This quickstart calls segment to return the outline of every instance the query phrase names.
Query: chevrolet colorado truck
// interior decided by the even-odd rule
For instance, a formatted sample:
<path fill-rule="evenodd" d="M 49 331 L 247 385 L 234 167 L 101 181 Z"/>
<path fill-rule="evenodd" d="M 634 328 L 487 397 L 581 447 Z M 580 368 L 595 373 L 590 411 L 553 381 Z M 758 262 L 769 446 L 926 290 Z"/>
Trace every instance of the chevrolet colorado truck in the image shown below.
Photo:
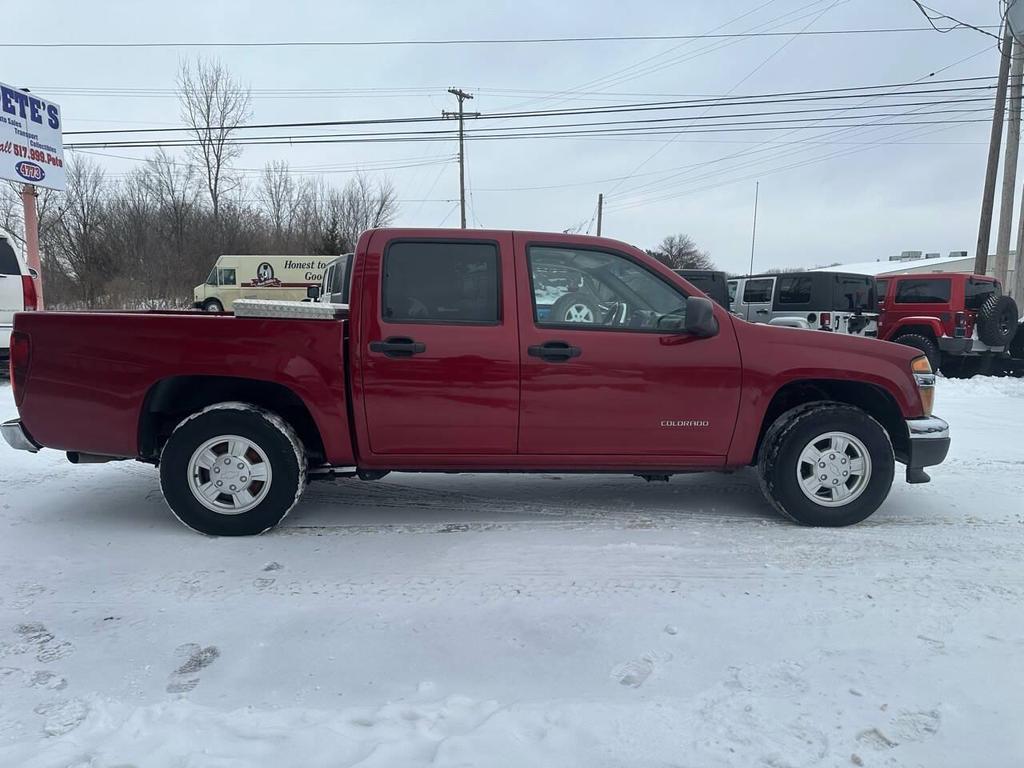
<path fill-rule="evenodd" d="M 900 461 L 910 482 L 927 482 L 923 468 L 943 462 L 949 446 L 948 424 L 931 414 L 935 379 L 926 357 L 910 347 L 868 339 L 747 323 L 708 299 L 680 276 L 633 246 L 606 238 L 516 231 L 379 229 L 363 233 L 352 263 L 349 303 L 237 301 L 234 315 L 183 311 L 17 313 L 12 337 L 11 374 L 19 419 L 2 424 L 2 434 L 14 449 L 61 449 L 74 464 L 132 458 L 158 467 L 163 495 L 175 516 L 194 530 L 211 535 L 254 535 L 274 527 L 290 511 L 311 479 L 344 475 L 374 480 L 390 472 L 537 472 L 624 473 L 660 481 L 672 474 L 757 467 L 764 493 L 779 512 L 804 525 L 839 526 L 861 522 L 883 504 Z M 582 282 L 597 299 L 588 318 L 552 313 L 550 309 Z"/>

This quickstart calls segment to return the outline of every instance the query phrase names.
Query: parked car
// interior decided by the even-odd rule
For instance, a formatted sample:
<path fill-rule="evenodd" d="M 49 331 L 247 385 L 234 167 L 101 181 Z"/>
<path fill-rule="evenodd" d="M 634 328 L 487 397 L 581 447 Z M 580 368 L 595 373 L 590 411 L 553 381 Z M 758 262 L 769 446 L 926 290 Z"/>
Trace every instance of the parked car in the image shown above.
<path fill-rule="evenodd" d="M 1018 330 L 1018 307 L 1011 297 L 1003 295 L 1000 281 L 988 276 L 953 273 L 915 273 L 878 278 L 880 308 L 879 337 L 915 348 L 926 354 L 934 370 L 941 368 L 948 375 L 970 375 L 986 362 L 996 362 L 1006 357 Z"/>
<path fill-rule="evenodd" d="M 194 289 L 194 307 L 212 312 L 230 311 L 234 301 L 241 298 L 273 300 L 301 300 L 305 298 L 308 286 L 320 284 L 331 257 L 319 255 L 222 255 L 218 259 L 205 282 Z"/>
<path fill-rule="evenodd" d="M 676 269 L 674 271 L 717 303 L 725 308 L 730 309 L 730 298 L 727 275 L 724 271 L 691 269 Z"/>
<path fill-rule="evenodd" d="M 878 305 L 874 277 L 851 273 L 814 271 L 750 276 L 729 279 L 729 289 L 733 300 L 732 309 L 738 316 L 752 322 L 812 329 L 869 337 L 877 336 Z"/>
<path fill-rule="evenodd" d="M 327 265 L 320 285 L 307 288 L 307 298 L 312 301 L 324 303 L 347 304 L 349 300 L 349 291 L 354 254 L 343 254 L 330 261 Z"/>
<path fill-rule="evenodd" d="M 20 311 L 30 311 L 37 309 L 37 294 L 32 274 L 7 237 L 0 233 L 0 366 L 6 374 L 14 313 Z"/>
<path fill-rule="evenodd" d="M 0 432 L 15 449 L 62 449 L 74 463 L 135 459 L 158 466 L 164 496 L 176 517 L 195 530 L 216 535 L 256 534 L 275 526 L 296 503 L 309 479 L 342 476 L 376 479 L 391 471 L 446 472 L 621 472 L 659 480 L 676 473 L 757 467 L 764 493 L 776 510 L 802 524 L 832 526 L 853 524 L 872 514 L 888 495 L 897 461 L 905 464 L 908 482 L 928 482 L 924 468 L 943 462 L 949 446 L 948 424 L 932 414 L 935 380 L 925 356 L 909 347 L 837 334 L 811 333 L 741 321 L 640 249 L 610 239 L 561 234 L 472 230 L 380 229 L 363 233 L 354 255 L 350 306 L 309 302 L 236 302 L 234 317 L 165 311 L 17 313 L 11 364 L 18 418 L 0 425 Z M 583 323 L 541 310 L 554 284 L 580 279 L 602 291 L 600 321 Z"/>

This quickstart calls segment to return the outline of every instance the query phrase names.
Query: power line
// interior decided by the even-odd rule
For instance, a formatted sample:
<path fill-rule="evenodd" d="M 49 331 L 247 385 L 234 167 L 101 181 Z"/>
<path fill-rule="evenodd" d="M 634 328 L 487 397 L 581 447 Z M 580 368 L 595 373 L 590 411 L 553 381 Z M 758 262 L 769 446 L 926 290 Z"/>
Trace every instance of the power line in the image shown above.
<path fill-rule="evenodd" d="M 407 39 L 359 40 L 336 40 L 332 41 L 312 40 L 276 41 L 220 41 L 72 42 L 35 43 L 2 41 L 0 45 L 6 48 L 35 49 L 94 49 L 98 48 L 121 49 L 166 48 L 257 48 L 411 46 L 486 45 L 554 44 L 577 43 L 719 39 L 801 36 L 823 36 L 914 33 L 935 31 L 932 26 L 922 27 L 863 28 L 848 29 L 696 34 L 614 35 L 520 38 Z M 979 31 L 996 28 L 992 25 L 977 27 L 965 24 L 961 26 Z"/>
<path fill-rule="evenodd" d="M 625 104 L 545 110 L 495 112 L 477 116 L 473 120 L 493 120 L 580 115 L 590 114 L 595 115 L 639 111 L 651 111 L 677 109 L 717 108 L 741 105 L 775 104 L 890 96 L 908 96 L 961 93 L 992 88 L 992 77 L 975 77 L 932 81 L 928 86 L 987 81 L 990 85 L 981 85 L 905 90 L 909 87 L 918 87 L 921 83 L 901 83 L 747 95 L 641 102 Z M 443 118 L 438 116 L 411 116 L 409 117 L 375 118 L 348 120 L 287 122 L 204 127 L 199 130 L 246 130 L 430 123 L 442 122 Z M 142 128 L 84 129 L 64 132 L 65 136 L 88 135 L 175 133 L 194 133 L 196 129 L 186 126 L 176 127 Z"/>
<path fill-rule="evenodd" d="M 935 83 L 935 76 L 977 57 L 991 50 L 993 46 L 990 46 L 926 74 L 907 84 L 907 87 L 916 88 L 924 81 L 928 81 L 927 86 Z M 696 167 L 711 165 L 745 156 L 774 151 L 774 147 L 768 146 L 770 139 L 757 143 L 754 147 L 691 166 Z M 627 192 L 634 195 L 644 188 L 648 188 L 648 191 L 640 194 L 648 195 L 655 190 L 649 188 L 656 186 L 664 187 L 671 177 L 655 182 L 647 183 L 631 189 Z M 852 131 L 848 128 L 841 128 L 824 133 L 819 139 L 832 139 Z M 775 153 L 776 157 L 781 157 L 798 153 L 804 150 L 799 149 L 793 150 L 786 150 L 780 153 Z M 791 135 L 796 131 L 791 130 L 782 134 L 781 138 Z M 874 97 L 870 94 L 864 94 L 870 102 Z M 686 175 L 685 173 L 675 173 L 674 177 Z M 883 126 L 887 124 L 883 121 L 878 121 L 878 125 Z M 677 186 L 681 183 L 686 184 L 691 182 L 677 182 L 672 186 Z M 903 91 L 903 95 L 911 95 L 911 91 Z M 764 158 L 755 162 L 760 163 L 765 161 Z M 920 109 L 911 111 L 911 113 L 919 112 Z"/>
<path fill-rule="evenodd" d="M 973 25 L 959 20 L 949 15 L 928 6 L 918 0 L 911 0 L 926 19 L 933 30 L 944 34 L 955 31 L 959 29 L 968 29 L 979 32 L 994 38 L 997 40 L 1002 40 L 1000 36 L 991 33 L 985 30 L 999 27 L 989 27 L 985 28 Z M 938 27 L 937 22 L 944 19 L 950 21 L 952 25 L 945 28 Z"/>

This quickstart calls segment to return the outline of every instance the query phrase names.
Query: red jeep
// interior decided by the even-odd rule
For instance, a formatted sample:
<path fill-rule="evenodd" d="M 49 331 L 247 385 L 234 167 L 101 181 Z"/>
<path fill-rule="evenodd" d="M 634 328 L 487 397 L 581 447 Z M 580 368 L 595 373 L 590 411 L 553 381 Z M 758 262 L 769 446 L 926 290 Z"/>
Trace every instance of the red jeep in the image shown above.
<path fill-rule="evenodd" d="M 920 350 L 926 354 L 934 371 L 940 368 L 948 375 L 969 375 L 985 364 L 991 364 L 1006 356 L 1018 328 L 1018 310 L 1013 298 L 1003 295 L 999 281 L 992 277 L 957 273 L 918 273 L 877 278 L 880 311 L 878 334 L 880 339 L 903 344 Z"/>

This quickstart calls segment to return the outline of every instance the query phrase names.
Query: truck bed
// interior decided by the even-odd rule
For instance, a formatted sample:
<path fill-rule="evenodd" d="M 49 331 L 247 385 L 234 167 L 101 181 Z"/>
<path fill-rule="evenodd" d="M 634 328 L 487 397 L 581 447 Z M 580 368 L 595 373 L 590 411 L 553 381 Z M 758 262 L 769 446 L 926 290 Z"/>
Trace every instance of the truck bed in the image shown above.
<path fill-rule="evenodd" d="M 299 397 L 322 436 L 325 461 L 342 465 L 352 460 L 344 379 L 344 342 L 347 320 L 274 319 L 179 311 L 143 311 L 139 312 L 55 312 L 18 314 L 17 328 L 29 335 L 32 353 L 30 373 L 20 411 L 26 430 L 38 443 L 47 447 L 113 456 L 135 456 L 146 453 L 139 437 L 140 416 L 148 399 L 163 391 L 166 410 L 197 388 L 216 386 L 225 378 L 271 382 L 287 387 Z"/>

